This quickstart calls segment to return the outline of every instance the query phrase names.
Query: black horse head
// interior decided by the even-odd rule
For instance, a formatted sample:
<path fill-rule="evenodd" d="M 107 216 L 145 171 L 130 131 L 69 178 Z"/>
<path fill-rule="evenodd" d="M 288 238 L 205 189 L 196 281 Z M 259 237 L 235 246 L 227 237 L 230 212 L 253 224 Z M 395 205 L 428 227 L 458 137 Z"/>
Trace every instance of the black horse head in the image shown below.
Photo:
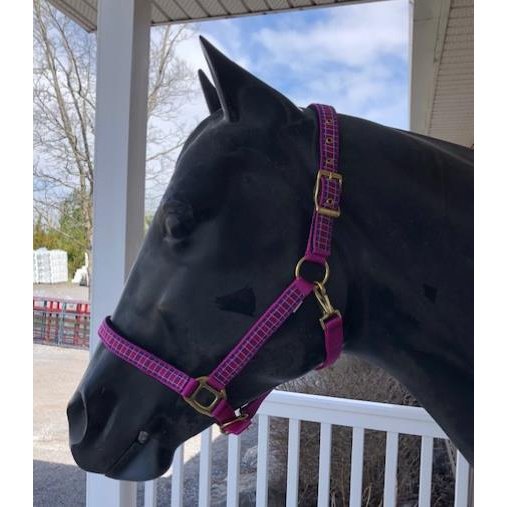
<path fill-rule="evenodd" d="M 208 374 L 230 350 L 263 311 L 293 279 L 294 266 L 304 251 L 313 209 L 312 191 L 318 160 L 318 127 L 314 110 L 297 108 L 287 98 L 244 70 L 203 40 L 202 45 L 217 89 L 199 73 L 210 114 L 189 137 L 180 154 L 173 177 L 160 204 L 111 321 L 125 337 L 194 377 Z M 331 266 L 330 296 L 345 317 L 346 347 L 386 366 L 410 386 L 413 367 L 405 379 L 403 365 L 413 364 L 406 358 L 416 349 L 430 369 L 432 358 L 447 369 L 467 398 L 469 392 L 470 358 L 464 343 L 454 343 L 452 352 L 444 346 L 464 325 L 447 294 L 435 295 L 431 303 L 422 291 L 423 284 L 438 292 L 440 269 L 429 268 L 435 256 L 424 257 L 429 237 L 440 236 L 440 213 L 423 173 L 395 177 L 399 167 L 433 160 L 433 164 L 457 159 L 453 153 L 437 160 L 423 140 L 358 119 L 341 117 L 341 169 L 344 175 L 343 217 L 337 224 Z M 99 345 L 68 408 L 71 451 L 81 468 L 120 479 L 145 480 L 161 475 L 170 465 L 176 447 L 211 424 L 213 420 L 194 411 L 181 397 L 121 360 Z M 277 332 L 226 390 L 232 406 L 238 407 L 266 390 L 315 368 L 325 357 L 317 303 L 311 298 Z M 470 403 L 456 403 L 456 410 L 441 409 L 426 377 L 413 390 L 464 448 L 468 446 L 469 428 L 460 432 L 452 422 Z M 444 335 L 444 345 L 420 345 L 428 305 L 435 316 L 452 308 L 441 327 L 435 324 L 431 332 Z M 460 203 L 469 196 L 461 195 L 447 203 L 459 215 L 451 217 L 461 238 L 470 226 Z M 458 271 L 449 283 L 456 282 L 457 293 L 468 279 L 457 282 Z M 468 270 L 469 243 L 464 242 L 464 262 Z M 447 251 L 441 251 L 443 262 L 447 263 Z M 460 163 L 469 155 L 459 152 Z M 409 195 L 404 194 L 403 185 L 409 186 Z M 447 307 L 438 308 L 439 297 Z M 410 265 L 411 272 L 398 275 Z"/>

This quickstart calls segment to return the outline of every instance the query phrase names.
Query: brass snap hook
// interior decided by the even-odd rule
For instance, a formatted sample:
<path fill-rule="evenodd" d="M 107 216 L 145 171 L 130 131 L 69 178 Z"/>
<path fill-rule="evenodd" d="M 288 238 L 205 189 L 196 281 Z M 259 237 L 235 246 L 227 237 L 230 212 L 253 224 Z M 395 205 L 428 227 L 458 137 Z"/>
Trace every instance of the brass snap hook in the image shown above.
<path fill-rule="evenodd" d="M 325 329 L 325 325 L 327 320 L 334 316 L 342 317 L 339 311 L 333 307 L 323 283 L 319 282 L 315 282 L 313 291 L 318 302 L 322 312 L 322 316 L 319 320 L 322 328 Z"/>

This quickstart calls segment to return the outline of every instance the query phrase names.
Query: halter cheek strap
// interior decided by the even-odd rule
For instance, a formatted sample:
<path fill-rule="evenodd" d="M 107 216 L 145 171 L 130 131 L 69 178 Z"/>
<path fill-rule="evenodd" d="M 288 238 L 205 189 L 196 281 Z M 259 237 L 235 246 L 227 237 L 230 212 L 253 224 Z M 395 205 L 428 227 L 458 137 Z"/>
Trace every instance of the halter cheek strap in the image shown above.
<path fill-rule="evenodd" d="M 228 403 L 226 388 L 251 360 L 265 343 L 300 306 L 308 295 L 314 294 L 322 311 L 321 325 L 323 330 L 326 355 L 324 361 L 316 369 L 320 369 L 331 365 L 340 355 L 343 343 L 342 317 L 339 311 L 334 309 L 326 292 L 325 285 L 329 275 L 327 260 L 331 253 L 332 232 L 334 219 L 340 216 L 340 199 L 343 179 L 338 172 L 338 118 L 332 106 L 313 104 L 309 106 L 316 111 L 319 124 L 320 162 L 314 190 L 314 211 L 305 255 L 297 262 L 294 280 L 259 318 L 233 348 L 208 376 L 194 378 L 123 337 L 114 327 L 109 317 L 104 320 L 99 329 L 98 333 L 105 347 L 120 358 L 177 393 L 197 412 L 215 419 L 224 433 L 239 434 L 247 428 L 269 391 L 236 410 Z M 324 274 L 322 281 L 307 281 L 300 273 L 305 262 L 323 266 Z"/>

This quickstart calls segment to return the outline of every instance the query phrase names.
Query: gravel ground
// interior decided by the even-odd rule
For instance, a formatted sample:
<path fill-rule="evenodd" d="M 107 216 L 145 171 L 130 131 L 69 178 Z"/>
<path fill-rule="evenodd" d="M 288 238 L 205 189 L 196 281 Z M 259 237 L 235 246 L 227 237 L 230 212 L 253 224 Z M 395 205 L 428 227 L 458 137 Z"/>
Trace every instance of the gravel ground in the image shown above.
<path fill-rule="evenodd" d="M 76 466 L 68 447 L 67 426 L 65 408 L 85 369 L 88 359 L 88 351 L 33 344 L 33 380 L 34 384 L 33 427 L 34 489 L 34 506 L 46 507 L 61 506 L 85 506 L 85 473 Z"/>
<path fill-rule="evenodd" d="M 68 401 L 72 395 L 87 365 L 89 356 L 88 351 L 34 344 L 33 349 L 34 412 L 33 429 L 33 459 L 34 507 L 76 507 L 85 506 L 85 489 L 86 473 L 76 466 L 68 446 L 68 430 L 65 410 Z M 211 492 L 212 506 L 225 506 L 227 463 L 227 440 L 215 426 L 213 430 Z M 184 444 L 184 507 L 195 507 L 198 503 L 198 486 L 200 437 L 195 437 Z M 33 284 L 33 295 L 80 300 L 89 300 L 89 288 L 69 283 L 53 284 Z M 250 452 L 241 467 L 240 502 L 242 506 L 254 505 L 255 467 L 255 453 Z M 158 506 L 167 506 L 171 490 L 171 469 L 157 482 Z M 256 446 L 256 423 L 241 437 L 241 454 L 243 457 L 248 449 Z M 138 505 L 142 505 L 143 486 L 140 482 L 138 489 Z"/>
<path fill-rule="evenodd" d="M 72 395 L 87 365 L 89 355 L 87 350 L 55 347 L 44 345 L 34 344 L 33 348 L 34 384 L 34 420 L 33 425 L 34 459 L 43 462 L 48 462 L 69 465 L 75 465 L 68 446 L 67 423 L 65 410 L 68 401 Z"/>
<path fill-rule="evenodd" d="M 47 284 L 33 284 L 33 296 L 41 296 L 61 298 L 85 301 L 89 301 L 89 288 L 66 282 L 67 283 Z"/>
<path fill-rule="evenodd" d="M 85 473 L 75 465 L 68 446 L 67 423 L 65 411 L 67 403 L 79 382 L 88 361 L 88 351 L 34 344 L 33 350 L 34 392 L 33 448 L 34 468 L 34 507 L 79 507 L 85 505 Z M 213 439 L 211 493 L 213 506 L 225 506 L 227 462 L 227 440 L 214 426 Z M 198 501 L 199 437 L 194 437 L 185 444 L 184 491 L 184 507 L 195 507 Z M 241 481 L 242 487 L 241 506 L 254 505 L 255 465 L 255 454 L 250 453 L 243 461 L 241 469 Z M 158 506 L 167 505 L 170 493 L 170 470 L 158 483 Z M 248 449 L 256 445 L 257 426 L 253 425 L 251 429 L 242 435 L 241 453 L 243 457 Z M 140 484 L 138 489 L 139 495 L 138 505 L 142 505 L 143 486 Z"/>

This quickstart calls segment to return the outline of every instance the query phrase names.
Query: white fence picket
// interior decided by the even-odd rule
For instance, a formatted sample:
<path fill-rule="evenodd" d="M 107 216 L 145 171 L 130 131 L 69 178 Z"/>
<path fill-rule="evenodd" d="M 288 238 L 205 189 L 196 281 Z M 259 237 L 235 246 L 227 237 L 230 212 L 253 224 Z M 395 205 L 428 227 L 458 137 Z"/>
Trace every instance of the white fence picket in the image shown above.
<path fill-rule="evenodd" d="M 182 507 L 183 503 L 183 480 L 184 458 L 184 444 L 181 444 L 176 450 L 174 454 L 172 466 L 171 491 L 171 507 Z"/>
<path fill-rule="evenodd" d="M 468 503 L 469 487 L 469 479 L 470 467 L 468 463 L 460 452 L 457 453 L 456 474 L 455 492 L 455 496 L 454 507 L 467 507 Z"/>
<path fill-rule="evenodd" d="M 385 472 L 384 470 L 384 507 L 396 507 L 397 495 L 397 472 L 398 450 L 398 446 L 399 438 L 398 433 L 392 432 L 387 432 L 386 441 Z"/>
<path fill-rule="evenodd" d="M 201 433 L 201 446 L 200 453 L 199 476 L 199 499 L 198 503 L 199 507 L 210 507 L 210 490 L 211 468 L 211 455 L 212 433 L 212 429 L 208 428 Z"/>
<path fill-rule="evenodd" d="M 152 480 L 144 482 L 144 507 L 157 507 L 157 480 Z"/>
<path fill-rule="evenodd" d="M 291 418 L 314 422 L 353 427 L 359 427 L 372 430 L 387 431 L 415 435 L 427 435 L 436 438 L 448 438 L 444 432 L 423 408 L 348 399 L 340 399 L 324 396 L 287 392 L 275 391 L 266 398 L 258 413 L 276 417 Z"/>
<path fill-rule="evenodd" d="M 395 507 L 397 500 L 397 474 L 399 433 L 421 436 L 420 480 L 418 506 L 429 507 L 431 503 L 431 487 L 434 438 L 448 438 L 443 431 L 424 409 L 419 408 L 284 392 L 273 392 L 259 409 L 258 427 L 256 507 L 268 507 L 269 416 L 289 418 L 289 425 L 286 506 L 297 507 L 298 497 L 301 421 L 320 422 L 319 481 L 317 507 L 329 506 L 332 432 L 333 424 L 353 427 L 352 434 L 351 469 L 349 507 L 360 507 L 362 498 L 365 429 L 387 431 L 384 482 L 384 507 Z M 199 507 L 209 507 L 211 500 L 210 489 L 212 432 L 209 428 L 201 434 L 199 473 Z M 240 441 L 239 437 L 231 436 L 228 441 L 227 507 L 235 507 L 239 504 Z M 457 458 L 454 507 L 467 507 L 469 500 L 469 480 L 470 466 L 459 452 Z M 171 507 L 183 507 L 183 445 L 176 450 L 172 466 Z M 155 507 L 157 502 L 156 493 L 156 480 L 145 483 L 144 507 Z M 87 507 L 101 507 L 90 503 Z"/>
<path fill-rule="evenodd" d="M 426 436 L 422 436 L 421 443 L 420 469 L 419 490 L 419 507 L 430 507 L 431 499 L 432 461 L 433 463 L 433 438 Z"/>
<path fill-rule="evenodd" d="M 269 446 L 269 417 L 266 415 L 259 414 L 258 419 L 258 437 L 257 460 L 256 502 L 256 507 L 267 507 L 268 495 L 268 468 Z"/>
<path fill-rule="evenodd" d="M 352 438 L 351 467 L 350 490 L 350 507 L 361 507 L 362 491 L 363 461 L 364 445 L 364 434 L 365 432 L 364 428 L 353 427 Z"/>
<path fill-rule="evenodd" d="M 240 437 L 235 435 L 230 435 L 228 438 L 228 449 L 227 484 L 227 494 L 226 507 L 237 507 L 239 500 L 239 488 L 240 466 Z"/>
<path fill-rule="evenodd" d="M 329 507 L 330 472 L 331 468 L 331 454 L 332 432 L 332 426 L 326 423 L 320 424 L 320 439 L 319 462 L 319 473 L 318 496 L 318 507 Z"/>
<path fill-rule="evenodd" d="M 300 433 L 300 429 L 301 421 L 298 419 L 289 419 L 288 451 L 287 478 L 286 507 L 297 507 L 298 503 L 299 468 Z"/>

